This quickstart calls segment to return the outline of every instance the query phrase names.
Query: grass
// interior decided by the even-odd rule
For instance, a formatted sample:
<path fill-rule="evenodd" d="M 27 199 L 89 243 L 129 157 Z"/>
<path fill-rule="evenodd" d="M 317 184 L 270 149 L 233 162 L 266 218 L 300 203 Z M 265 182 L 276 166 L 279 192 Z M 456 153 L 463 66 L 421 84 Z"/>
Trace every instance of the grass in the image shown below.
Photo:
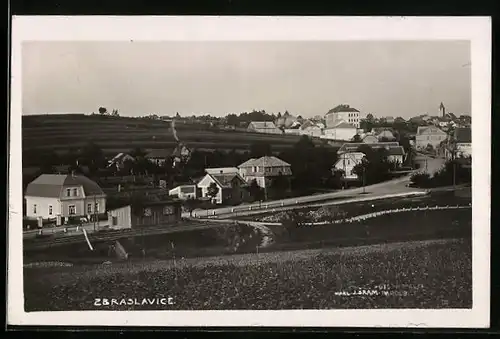
<path fill-rule="evenodd" d="M 344 212 L 346 217 L 350 217 L 380 211 L 401 208 L 416 207 L 454 205 L 468 205 L 471 201 L 470 194 L 466 194 L 467 189 L 470 193 L 470 188 L 465 188 L 455 192 L 451 191 L 440 191 L 432 192 L 428 195 L 400 198 L 387 198 L 365 202 L 359 202 L 355 203 L 351 202 L 347 203 L 333 205 L 330 207 L 338 207 L 338 212 Z M 248 216 L 235 217 L 235 219 L 260 221 L 269 222 L 279 222 L 279 215 L 274 212 L 265 212 L 267 213 L 255 214 Z M 294 209 L 299 212 L 306 212 L 316 211 L 322 208 L 322 206 L 316 206 L 312 207 L 306 207 Z M 327 204 L 328 200 L 323 203 Z M 345 199 L 345 197 L 337 199 Z"/>
<path fill-rule="evenodd" d="M 59 151 L 72 147 L 79 147 L 91 140 L 99 145 L 105 150 L 130 149 L 136 147 L 148 149 L 176 147 L 169 122 L 144 119 L 138 119 L 122 117 L 110 117 L 75 115 L 34 115 L 23 117 L 23 149 L 52 149 Z M 177 123 L 176 128 L 180 139 L 192 148 L 216 149 L 243 149 L 248 150 L 251 144 L 258 141 L 271 143 L 276 150 L 281 150 L 292 147 L 299 140 L 299 136 L 287 135 L 272 135 L 230 130 L 222 130 L 201 125 Z"/>
<path fill-rule="evenodd" d="M 25 311 L 162 309 L 194 310 L 263 309 L 333 309 L 356 308 L 468 308 L 472 307 L 471 255 L 471 242 L 466 240 L 448 240 L 361 247 L 345 249 L 297 251 L 183 260 L 174 265 L 171 261 L 152 261 L 139 264 L 127 263 L 108 266 L 41 268 L 24 269 Z M 112 306 L 97 309 L 94 305 L 95 298 L 162 298 L 172 297 L 176 304 L 164 306 Z M 379 291 L 379 295 L 363 296 L 341 296 L 338 292 L 351 293 L 362 291 Z"/>

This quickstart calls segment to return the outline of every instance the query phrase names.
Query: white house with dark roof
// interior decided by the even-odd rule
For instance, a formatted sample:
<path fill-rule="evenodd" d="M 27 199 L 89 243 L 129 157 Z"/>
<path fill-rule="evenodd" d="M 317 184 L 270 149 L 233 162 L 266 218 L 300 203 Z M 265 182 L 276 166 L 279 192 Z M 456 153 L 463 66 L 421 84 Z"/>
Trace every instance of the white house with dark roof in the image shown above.
<path fill-rule="evenodd" d="M 224 203 L 237 204 L 242 202 L 249 198 L 249 193 L 247 189 L 248 185 L 247 183 L 240 175 L 237 168 L 208 168 L 205 170 L 206 174 L 197 184 L 199 189 L 201 189 L 201 196 L 204 198 L 211 198 L 208 193 L 210 185 L 215 184 L 218 189 L 216 196 L 213 199 L 215 203 L 220 204 Z"/>
<path fill-rule="evenodd" d="M 248 183 L 251 183 L 254 179 L 260 187 L 265 188 L 269 187 L 273 178 L 280 176 L 284 176 L 289 178 L 292 174 L 291 165 L 284 161 L 274 156 L 265 156 L 258 159 L 252 158 L 238 166 L 239 173 L 244 180 Z"/>
<path fill-rule="evenodd" d="M 106 209 L 106 195 L 97 183 L 82 175 L 76 175 L 42 174 L 28 185 L 25 193 L 26 205 L 26 216 L 29 218 L 37 218 L 41 217 L 45 219 L 55 218 L 59 215 L 63 217 L 78 217 L 105 213 Z"/>
<path fill-rule="evenodd" d="M 321 138 L 332 140 L 343 140 L 347 141 L 352 139 L 356 135 L 358 131 L 356 126 L 350 123 L 343 121 L 341 121 L 332 127 L 328 127 L 323 130 L 323 134 Z"/>
<path fill-rule="evenodd" d="M 354 125 L 356 128 L 360 128 L 360 111 L 348 105 L 339 105 L 334 108 L 330 110 L 325 114 L 326 128 L 334 128 L 341 121 Z"/>
<path fill-rule="evenodd" d="M 249 132 L 253 132 L 271 134 L 283 134 L 283 132 L 281 129 L 277 128 L 274 122 L 268 121 L 253 121 L 248 125 L 247 129 Z"/>

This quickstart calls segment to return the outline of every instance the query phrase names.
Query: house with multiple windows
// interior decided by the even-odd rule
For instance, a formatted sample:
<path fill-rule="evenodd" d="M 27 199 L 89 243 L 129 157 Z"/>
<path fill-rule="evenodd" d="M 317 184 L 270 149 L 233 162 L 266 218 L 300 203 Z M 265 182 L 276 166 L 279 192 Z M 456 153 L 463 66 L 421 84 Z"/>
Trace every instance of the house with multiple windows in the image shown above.
<path fill-rule="evenodd" d="M 260 187 L 267 188 L 271 186 L 273 179 L 281 176 L 286 177 L 288 181 L 292 174 L 291 165 L 284 161 L 274 156 L 266 156 L 256 159 L 252 158 L 238 166 L 240 176 L 248 183 L 251 183 L 254 179 Z"/>
<path fill-rule="evenodd" d="M 419 126 L 415 138 L 415 147 L 418 149 L 424 149 L 431 145 L 435 150 L 439 146 L 441 142 L 447 139 L 448 135 L 442 130 L 435 126 Z"/>
<path fill-rule="evenodd" d="M 68 174 L 64 175 L 54 174 L 43 174 L 28 184 L 25 192 L 26 208 L 26 218 L 36 218 L 48 219 L 57 218 L 57 216 L 66 217 L 79 217 L 96 215 L 105 213 L 106 209 L 106 195 L 97 183 L 84 176 Z"/>
<path fill-rule="evenodd" d="M 324 134 L 323 133 L 323 126 L 318 123 L 313 122 L 310 120 L 306 120 L 299 128 L 299 135 L 307 135 L 311 137 L 319 137 Z M 285 132 L 286 134 L 286 129 Z"/>
<path fill-rule="evenodd" d="M 329 111 L 325 114 L 326 128 L 333 128 L 339 124 L 342 121 L 355 126 L 356 128 L 360 128 L 360 111 L 347 105 L 339 105 Z"/>
<path fill-rule="evenodd" d="M 237 168 L 210 168 L 205 170 L 206 174 L 198 183 L 197 185 L 201 192 L 201 197 L 204 198 L 209 199 L 218 204 L 238 204 L 248 199 L 250 195 L 248 189 L 248 184 L 240 175 Z M 214 185 L 217 187 L 217 193 L 213 198 L 210 194 L 210 187 Z"/>

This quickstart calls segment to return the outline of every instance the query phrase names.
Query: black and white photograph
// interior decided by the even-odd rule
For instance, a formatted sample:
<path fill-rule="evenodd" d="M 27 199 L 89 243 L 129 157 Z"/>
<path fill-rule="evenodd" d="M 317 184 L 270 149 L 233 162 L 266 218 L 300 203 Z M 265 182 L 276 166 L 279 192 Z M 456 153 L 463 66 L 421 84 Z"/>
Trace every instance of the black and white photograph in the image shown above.
<path fill-rule="evenodd" d="M 8 319 L 13 325 L 284 326 L 485 327 L 489 325 L 491 45 L 491 25 L 488 17 L 373 18 L 171 17 L 141 18 L 17 17 L 13 19 L 12 89 L 10 117 Z"/>

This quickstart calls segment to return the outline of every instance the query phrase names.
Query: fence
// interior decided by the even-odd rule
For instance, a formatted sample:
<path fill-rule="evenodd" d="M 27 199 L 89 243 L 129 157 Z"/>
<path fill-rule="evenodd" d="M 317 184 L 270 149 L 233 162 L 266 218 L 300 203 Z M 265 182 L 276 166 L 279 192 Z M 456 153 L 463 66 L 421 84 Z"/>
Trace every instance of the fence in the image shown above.
<path fill-rule="evenodd" d="M 335 196 L 335 193 L 320 194 L 312 196 L 309 196 L 272 201 L 264 203 L 255 203 L 248 205 L 244 205 L 226 208 L 215 209 L 202 211 L 194 211 L 193 216 L 197 218 L 216 218 L 221 216 L 242 213 L 239 215 L 250 214 L 255 214 L 268 212 L 271 208 L 271 212 L 284 211 L 294 209 L 298 206 L 316 202 L 320 202 L 328 200 L 339 199 L 339 203 L 361 202 L 377 200 L 387 198 L 404 197 L 429 194 L 426 192 L 415 191 L 417 192 L 410 192 L 373 196 L 350 198 L 350 196 L 343 197 L 341 196 Z M 346 198 L 343 200 L 340 198 Z"/>

